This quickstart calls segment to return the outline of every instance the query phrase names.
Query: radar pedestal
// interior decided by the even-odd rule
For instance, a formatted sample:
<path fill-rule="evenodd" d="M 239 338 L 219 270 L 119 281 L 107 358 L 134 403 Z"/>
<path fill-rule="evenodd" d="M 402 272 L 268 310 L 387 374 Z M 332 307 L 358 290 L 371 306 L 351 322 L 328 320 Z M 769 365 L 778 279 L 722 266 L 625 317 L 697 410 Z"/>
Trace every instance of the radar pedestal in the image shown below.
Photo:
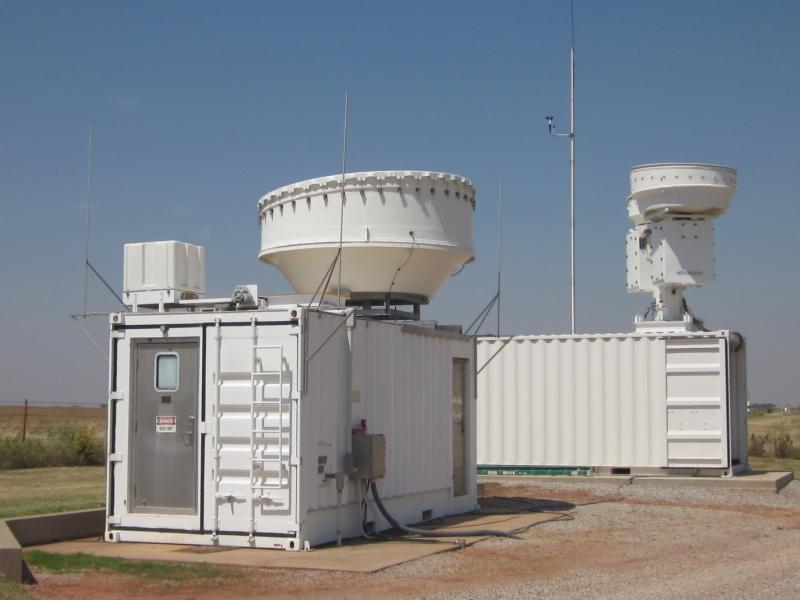
<path fill-rule="evenodd" d="M 714 280 L 714 238 L 713 219 L 727 211 L 736 186 L 736 170 L 730 167 L 700 164 L 650 164 L 632 168 L 630 174 L 631 195 L 628 199 L 628 214 L 634 225 L 626 236 L 627 290 L 633 293 L 652 293 L 654 300 L 645 315 L 637 315 L 635 322 L 637 331 L 679 330 L 693 331 L 703 327 L 690 312 L 683 296 L 685 288 L 706 286 Z"/>

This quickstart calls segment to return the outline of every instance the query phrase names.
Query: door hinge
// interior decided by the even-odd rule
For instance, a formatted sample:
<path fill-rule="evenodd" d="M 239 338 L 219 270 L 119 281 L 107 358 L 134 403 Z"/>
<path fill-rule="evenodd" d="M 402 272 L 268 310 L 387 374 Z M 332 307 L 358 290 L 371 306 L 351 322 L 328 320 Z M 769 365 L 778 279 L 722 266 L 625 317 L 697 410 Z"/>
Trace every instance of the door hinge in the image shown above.
<path fill-rule="evenodd" d="M 120 525 L 121 523 L 121 517 L 117 515 L 114 515 L 107 517 L 106 522 L 109 525 Z"/>
<path fill-rule="evenodd" d="M 123 457 L 122 453 L 113 453 L 108 455 L 108 462 L 111 463 L 116 463 L 121 462 L 123 461 Z"/>
<path fill-rule="evenodd" d="M 124 400 L 124 393 L 120 391 L 114 391 L 109 394 L 109 400 L 112 401 L 120 401 Z"/>

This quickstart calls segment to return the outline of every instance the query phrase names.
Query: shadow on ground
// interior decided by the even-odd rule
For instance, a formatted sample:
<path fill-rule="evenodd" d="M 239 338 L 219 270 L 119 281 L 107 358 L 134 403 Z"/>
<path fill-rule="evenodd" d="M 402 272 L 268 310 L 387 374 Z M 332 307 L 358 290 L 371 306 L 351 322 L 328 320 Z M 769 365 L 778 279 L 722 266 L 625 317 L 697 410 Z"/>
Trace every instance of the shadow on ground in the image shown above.
<path fill-rule="evenodd" d="M 576 505 L 565 501 L 534 498 L 517 497 L 493 496 L 479 497 L 479 502 L 482 514 L 515 514 L 529 512 L 565 512 L 574 509 Z"/>

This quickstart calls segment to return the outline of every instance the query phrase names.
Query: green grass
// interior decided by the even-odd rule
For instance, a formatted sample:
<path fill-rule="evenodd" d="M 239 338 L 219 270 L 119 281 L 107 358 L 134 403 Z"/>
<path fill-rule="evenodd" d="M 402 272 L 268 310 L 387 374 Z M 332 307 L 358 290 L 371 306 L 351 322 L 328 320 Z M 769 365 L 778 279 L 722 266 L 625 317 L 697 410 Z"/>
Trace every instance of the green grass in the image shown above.
<path fill-rule="evenodd" d="M 750 457 L 749 462 L 751 470 L 756 471 L 792 471 L 796 479 L 800 480 L 800 460 L 784 458 L 764 457 Z"/>
<path fill-rule="evenodd" d="M 105 502 L 104 481 L 104 467 L 56 467 L 54 468 L 26 469 L 0 471 L 0 518 L 31 515 L 82 509 L 103 507 Z"/>
<path fill-rule="evenodd" d="M 43 570 L 55 573 L 62 573 L 86 571 L 121 574 L 150 579 L 176 581 L 189 581 L 201 579 L 221 579 L 233 577 L 235 573 L 219 570 L 204 564 L 194 564 L 148 561 L 133 561 L 112 557 L 100 557 L 81 553 L 71 554 L 58 554 L 45 552 L 38 550 L 25 551 L 25 561 L 34 570 Z"/>
<path fill-rule="evenodd" d="M 5 600 L 33 600 L 34 596 L 27 591 L 22 585 L 14 583 L 5 578 L 4 576 L 0 575 L 0 599 Z"/>

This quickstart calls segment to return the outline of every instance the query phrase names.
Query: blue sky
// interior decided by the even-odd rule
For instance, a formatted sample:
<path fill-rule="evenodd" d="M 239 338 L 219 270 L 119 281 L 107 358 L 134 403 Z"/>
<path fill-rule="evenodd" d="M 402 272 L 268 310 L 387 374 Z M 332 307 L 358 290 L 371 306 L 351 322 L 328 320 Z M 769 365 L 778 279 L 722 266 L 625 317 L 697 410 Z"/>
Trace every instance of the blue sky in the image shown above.
<path fill-rule="evenodd" d="M 504 333 L 564 333 L 569 327 L 568 143 L 548 137 L 543 116 L 552 114 L 566 127 L 569 3 L 554 1 L 528 2 L 14 2 L 0 3 L 0 303 L 0 402 L 104 402 L 106 384 L 105 365 L 67 316 L 81 310 L 87 127 L 95 123 L 95 150 L 92 261 L 116 288 L 121 287 L 123 242 L 176 238 L 206 246 L 208 292 L 226 296 L 236 283 L 258 283 L 262 290 L 289 291 L 279 272 L 258 262 L 256 201 L 269 190 L 294 181 L 339 171 L 343 95 L 350 92 L 350 170 L 415 169 L 451 171 L 471 178 L 477 186 L 476 263 L 451 280 L 424 314 L 447 322 L 468 323 L 492 296 L 495 277 L 496 188 L 499 179 L 504 185 Z M 795 378 L 800 330 L 796 307 L 800 288 L 797 177 L 800 161 L 798 2 L 672 1 L 576 2 L 578 167 L 578 331 L 628 331 L 650 299 L 625 292 L 624 244 L 629 167 L 646 162 L 692 161 L 728 164 L 739 169 L 739 189 L 729 212 L 716 222 L 717 281 L 709 288 L 686 293 L 693 310 L 712 327 L 740 330 L 748 339 L 751 400 L 800 403 Z M 112 300 L 94 291 L 92 308 L 112 308 Z"/>

